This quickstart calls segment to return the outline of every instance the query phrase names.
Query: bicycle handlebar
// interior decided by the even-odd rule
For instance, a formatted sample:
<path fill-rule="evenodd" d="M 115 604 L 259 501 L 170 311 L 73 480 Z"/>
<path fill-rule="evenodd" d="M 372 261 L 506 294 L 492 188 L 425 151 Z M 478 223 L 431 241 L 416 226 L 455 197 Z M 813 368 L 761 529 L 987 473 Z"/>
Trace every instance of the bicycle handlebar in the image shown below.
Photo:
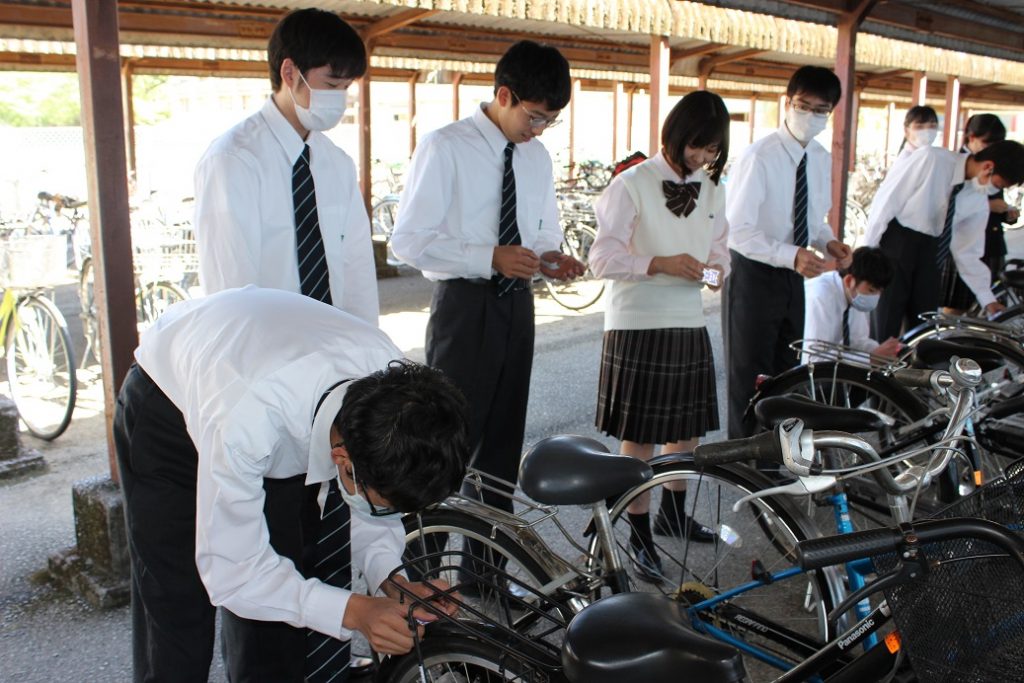
<path fill-rule="evenodd" d="M 754 459 L 782 464 L 783 460 L 780 433 L 781 424 L 772 431 L 762 433 L 751 437 L 698 445 L 693 452 L 693 461 L 699 467 L 738 462 Z"/>
<path fill-rule="evenodd" d="M 796 548 L 797 561 L 802 570 L 810 570 L 898 551 L 911 538 L 920 543 L 930 543 L 960 538 L 974 538 L 989 542 L 1005 550 L 1011 557 L 1024 567 L 1024 541 L 1002 525 L 987 520 L 975 518 L 953 518 L 938 520 L 921 520 L 907 526 L 908 530 L 906 534 L 899 528 L 891 527 L 856 532 L 798 542 Z"/>

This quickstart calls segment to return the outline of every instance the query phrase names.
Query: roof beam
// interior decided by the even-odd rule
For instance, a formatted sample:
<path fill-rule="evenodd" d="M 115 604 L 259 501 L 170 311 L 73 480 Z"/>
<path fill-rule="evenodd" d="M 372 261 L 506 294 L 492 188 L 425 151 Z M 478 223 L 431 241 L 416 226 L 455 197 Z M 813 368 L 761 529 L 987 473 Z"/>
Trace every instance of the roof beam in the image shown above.
<path fill-rule="evenodd" d="M 725 44 L 709 42 L 699 46 L 688 48 L 671 50 L 670 57 L 672 63 L 688 58 L 697 57 L 712 53 L 729 46 Z"/>
<path fill-rule="evenodd" d="M 412 24 L 424 18 L 437 14 L 440 10 L 415 8 L 393 14 L 381 20 L 365 26 L 361 29 L 360 33 L 364 41 L 368 42 L 380 36 Z"/>

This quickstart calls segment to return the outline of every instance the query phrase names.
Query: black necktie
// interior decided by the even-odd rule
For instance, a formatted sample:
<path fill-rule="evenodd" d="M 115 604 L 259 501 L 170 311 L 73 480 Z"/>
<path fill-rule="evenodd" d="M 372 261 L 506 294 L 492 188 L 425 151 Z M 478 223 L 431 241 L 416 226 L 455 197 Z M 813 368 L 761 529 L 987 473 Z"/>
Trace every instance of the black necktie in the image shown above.
<path fill-rule="evenodd" d="M 794 207 L 793 218 L 794 222 L 793 235 L 793 244 L 799 247 L 806 247 L 808 243 L 808 223 L 807 219 L 808 205 L 807 170 L 807 157 L 806 152 L 802 157 L 797 167 L 794 200 Z"/>
<path fill-rule="evenodd" d="M 666 201 L 666 207 L 676 216 L 688 216 L 695 209 L 701 186 L 700 182 L 677 183 L 669 180 L 663 180 L 662 188 Z"/>
<path fill-rule="evenodd" d="M 850 307 L 849 305 L 844 309 L 842 321 L 842 342 L 844 346 L 850 346 L 850 325 L 849 321 Z"/>
<path fill-rule="evenodd" d="M 310 156 L 310 147 L 305 145 L 301 154 L 294 164 L 292 179 L 293 200 L 296 234 L 296 245 L 300 286 L 300 293 L 328 304 L 332 303 L 328 271 L 316 205 L 315 188 L 309 164 Z"/>
<path fill-rule="evenodd" d="M 515 143 L 509 142 L 504 149 L 504 167 L 499 218 L 498 246 L 519 245 L 523 242 L 517 224 L 516 209 L 516 182 L 512 162 Z M 512 291 L 516 291 L 525 287 L 525 281 L 517 278 L 508 278 L 499 273 L 492 277 L 498 288 L 498 297 L 504 296 Z"/>
<path fill-rule="evenodd" d="M 953 220 L 955 212 L 955 201 L 957 196 L 964 187 L 964 183 L 962 182 L 952 188 L 949 198 L 942 232 L 939 237 L 937 247 L 936 262 L 939 268 L 943 268 L 950 255 L 950 251 Z"/>
<path fill-rule="evenodd" d="M 350 512 L 341 495 L 336 479 L 331 479 L 322 517 L 318 526 L 318 539 L 313 552 L 313 566 L 306 572 L 310 577 L 319 579 L 328 585 L 347 589 L 351 586 Z M 337 678 L 350 666 L 350 645 L 348 641 L 343 641 L 312 630 L 306 630 L 306 652 L 305 679 L 307 683 L 325 683 L 342 679 Z"/>

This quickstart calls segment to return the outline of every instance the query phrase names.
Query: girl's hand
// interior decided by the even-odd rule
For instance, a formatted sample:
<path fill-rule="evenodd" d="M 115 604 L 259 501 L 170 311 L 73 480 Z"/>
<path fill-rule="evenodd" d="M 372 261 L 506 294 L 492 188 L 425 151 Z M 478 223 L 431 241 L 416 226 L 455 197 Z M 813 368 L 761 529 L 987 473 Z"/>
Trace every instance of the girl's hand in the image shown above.
<path fill-rule="evenodd" d="M 688 254 L 678 254 L 673 256 L 653 257 L 648 269 L 648 275 L 663 274 L 699 282 L 703 277 L 703 271 L 706 265 Z"/>

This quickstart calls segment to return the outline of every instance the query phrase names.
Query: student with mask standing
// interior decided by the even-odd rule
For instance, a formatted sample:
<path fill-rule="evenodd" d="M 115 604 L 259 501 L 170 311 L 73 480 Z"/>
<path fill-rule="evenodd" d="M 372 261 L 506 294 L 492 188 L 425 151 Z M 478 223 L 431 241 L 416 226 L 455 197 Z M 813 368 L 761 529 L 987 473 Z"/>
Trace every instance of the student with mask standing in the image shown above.
<path fill-rule="evenodd" d="M 346 108 L 347 87 L 368 69 L 364 44 L 355 30 L 335 14 L 317 9 L 302 9 L 286 15 L 276 27 L 267 46 L 272 93 L 259 112 L 247 118 L 212 143 L 195 170 L 195 223 L 201 283 L 207 293 L 249 284 L 301 293 L 339 308 L 376 325 L 379 308 L 369 224 L 352 159 L 322 133 L 338 125 Z"/>
<path fill-rule="evenodd" d="M 898 152 L 897 161 L 904 158 L 918 149 L 932 146 L 937 136 L 938 128 L 938 117 L 934 109 L 929 106 L 919 105 L 910 108 L 905 115 L 904 124 L 904 139 Z"/>
<path fill-rule="evenodd" d="M 804 279 L 820 275 L 831 263 L 811 250 L 815 249 L 837 260 L 842 267 L 848 264 L 851 248 L 835 239 L 825 219 L 831 206 L 831 156 L 814 138 L 825 129 L 829 115 L 841 96 L 841 85 L 835 74 L 826 68 L 807 66 L 796 70 L 787 87 L 785 122 L 778 130 L 747 148 L 729 175 L 726 205 L 733 274 L 726 282 L 722 308 L 726 363 L 728 370 L 728 437 L 744 437 L 742 419 L 759 374 L 775 375 L 795 365 L 798 358 L 788 346 L 804 334 Z"/>

